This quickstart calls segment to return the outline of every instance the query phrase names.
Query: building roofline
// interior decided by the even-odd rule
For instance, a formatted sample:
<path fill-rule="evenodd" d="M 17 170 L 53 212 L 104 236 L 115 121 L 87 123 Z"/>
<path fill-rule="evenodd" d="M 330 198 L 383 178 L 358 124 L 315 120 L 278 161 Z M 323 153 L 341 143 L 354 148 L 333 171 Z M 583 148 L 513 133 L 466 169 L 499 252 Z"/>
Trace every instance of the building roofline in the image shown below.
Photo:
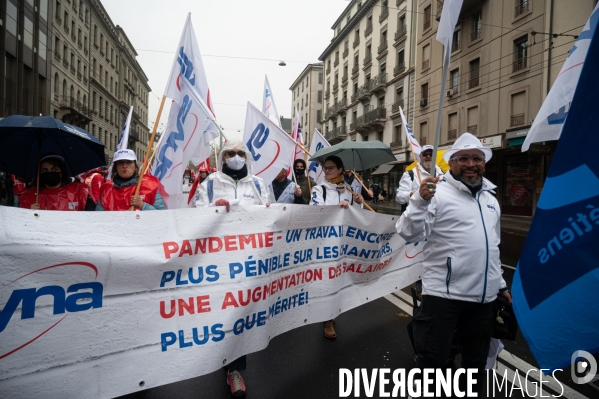
<path fill-rule="evenodd" d="M 350 11 L 351 9 L 356 2 L 360 0 L 350 0 L 350 2 L 346 8 L 343 11 L 338 18 L 331 27 L 331 29 L 333 29 L 338 25 L 336 24 L 340 23 L 343 17 L 349 9 Z"/>
<path fill-rule="evenodd" d="M 135 48 L 129 39 L 123 28 L 119 25 L 116 25 L 116 29 L 118 33 L 122 33 L 123 36 L 133 53 L 137 58 L 138 54 L 135 49 Z"/>
<path fill-rule="evenodd" d="M 298 76 L 291 86 L 290 86 L 289 90 L 293 90 L 292 88 L 300 81 L 309 69 L 312 69 L 318 67 L 324 67 L 324 64 L 321 62 L 317 63 L 311 63 L 307 65 L 304 69 Z"/>
<path fill-rule="evenodd" d="M 324 61 L 328 54 L 330 54 L 337 45 L 341 43 L 346 36 L 346 35 L 356 24 L 360 22 L 363 17 L 373 8 L 375 3 L 379 0 L 366 0 L 366 1 L 355 15 L 351 19 L 349 23 L 342 29 L 340 33 L 331 40 L 331 42 L 324 51 L 319 57 L 319 61 Z"/>

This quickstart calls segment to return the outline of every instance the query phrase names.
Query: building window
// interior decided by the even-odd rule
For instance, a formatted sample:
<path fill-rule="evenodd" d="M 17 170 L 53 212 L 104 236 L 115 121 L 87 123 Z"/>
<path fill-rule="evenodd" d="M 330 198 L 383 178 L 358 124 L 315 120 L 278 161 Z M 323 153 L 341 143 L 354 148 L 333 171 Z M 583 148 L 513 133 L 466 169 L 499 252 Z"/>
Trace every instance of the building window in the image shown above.
<path fill-rule="evenodd" d="M 459 69 L 456 68 L 450 72 L 450 90 L 453 90 L 452 95 L 458 94 L 459 88 Z"/>
<path fill-rule="evenodd" d="M 527 50 L 528 46 L 527 35 L 514 42 L 515 51 L 514 53 L 513 72 L 521 70 L 527 67 L 527 60 L 528 52 Z"/>
<path fill-rule="evenodd" d="M 426 83 L 421 86 L 421 100 L 425 100 L 425 102 L 428 98 L 428 83 Z"/>
<path fill-rule="evenodd" d="M 518 92 L 520 93 L 513 94 L 511 100 L 511 116 L 510 125 L 511 127 L 516 126 L 525 125 L 526 93 L 524 92 Z"/>
<path fill-rule="evenodd" d="M 424 9 L 423 24 L 423 31 L 424 31 L 428 30 L 431 26 L 431 19 L 432 11 L 431 4 Z"/>
<path fill-rule="evenodd" d="M 10 33 L 16 37 L 17 35 L 17 23 L 18 15 L 17 8 L 14 4 L 7 0 L 6 5 L 7 5 L 6 10 L 6 31 Z"/>
<path fill-rule="evenodd" d="M 322 112 L 321 110 L 317 110 L 317 122 L 319 122 L 319 124 L 322 119 Z"/>
<path fill-rule="evenodd" d="M 447 140 L 455 140 L 457 137 L 457 129 L 458 117 L 457 112 L 455 112 L 448 115 L 448 123 Z"/>
<path fill-rule="evenodd" d="M 515 14 L 515 18 L 522 14 L 529 11 L 530 9 L 530 0 L 516 0 Z"/>
<path fill-rule="evenodd" d="M 24 16 L 24 22 L 23 41 L 24 45 L 31 49 L 33 49 L 33 22 L 26 16 Z"/>
<path fill-rule="evenodd" d="M 472 20 L 472 27 L 471 40 L 473 41 L 478 39 L 482 37 L 482 14 L 480 10 L 473 15 Z"/>
<path fill-rule="evenodd" d="M 467 109 L 467 132 L 477 135 L 478 133 L 479 116 L 478 107 L 476 106 Z"/>
<path fill-rule="evenodd" d="M 422 58 L 422 70 L 426 70 L 426 69 L 430 68 L 430 47 L 432 47 L 428 44 L 423 47 Z"/>
<path fill-rule="evenodd" d="M 39 34 L 39 47 L 38 51 L 39 57 L 43 59 L 44 60 L 46 60 L 47 52 L 47 37 L 40 29 Z"/>
<path fill-rule="evenodd" d="M 459 29 L 455 31 L 454 31 L 452 39 L 452 48 L 451 50 L 452 52 L 460 50 L 461 46 L 461 30 Z"/>
<path fill-rule="evenodd" d="M 421 146 L 426 145 L 427 141 L 428 133 L 428 126 L 427 122 L 424 122 L 420 123 L 420 138 L 419 143 Z"/>
<path fill-rule="evenodd" d="M 479 86 L 479 75 L 480 59 L 478 58 L 469 63 L 470 70 L 469 72 L 470 76 L 469 83 L 469 88 L 473 88 Z"/>

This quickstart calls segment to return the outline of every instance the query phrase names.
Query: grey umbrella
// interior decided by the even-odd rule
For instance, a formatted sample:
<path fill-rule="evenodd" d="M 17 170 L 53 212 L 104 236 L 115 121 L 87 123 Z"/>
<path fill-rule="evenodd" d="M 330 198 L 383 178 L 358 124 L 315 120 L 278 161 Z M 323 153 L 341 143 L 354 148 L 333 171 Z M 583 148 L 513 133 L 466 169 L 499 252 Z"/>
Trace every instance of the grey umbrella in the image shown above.
<path fill-rule="evenodd" d="M 342 142 L 330 147 L 319 150 L 310 158 L 310 161 L 315 161 L 323 164 L 326 158 L 333 155 L 338 156 L 343 162 L 344 168 L 348 170 L 353 170 L 362 171 L 387 163 L 397 161 L 390 148 L 385 144 L 380 141 L 368 141 L 358 142 L 346 140 Z"/>

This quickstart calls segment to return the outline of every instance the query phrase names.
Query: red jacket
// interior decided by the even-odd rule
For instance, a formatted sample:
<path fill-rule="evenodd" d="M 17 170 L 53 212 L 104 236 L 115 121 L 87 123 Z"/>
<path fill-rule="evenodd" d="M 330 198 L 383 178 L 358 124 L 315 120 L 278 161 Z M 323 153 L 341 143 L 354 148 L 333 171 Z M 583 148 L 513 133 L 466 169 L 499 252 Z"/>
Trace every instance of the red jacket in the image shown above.
<path fill-rule="evenodd" d="M 84 211 L 85 209 L 88 196 L 88 188 L 85 184 L 77 182 L 72 182 L 63 187 L 57 188 L 48 188 L 40 189 L 39 194 L 39 201 L 40 209 L 45 210 L 78 211 Z M 31 187 L 23 192 L 19 199 L 19 207 L 30 209 L 35 202 L 36 187 Z"/>
<path fill-rule="evenodd" d="M 104 183 L 103 176 L 99 173 L 96 172 L 89 175 L 85 180 L 85 184 L 87 184 L 89 188 L 90 197 L 91 196 L 95 203 L 97 203 L 100 193 L 101 188 Z"/>
<path fill-rule="evenodd" d="M 109 180 L 102 186 L 99 197 L 98 202 L 105 211 L 125 211 L 130 209 L 130 198 L 134 195 L 137 184 L 123 187 L 114 187 L 114 181 Z M 153 205 L 156 198 L 156 194 L 161 188 L 161 183 L 156 177 L 149 175 L 144 175 L 140 191 L 140 195 L 143 201 L 149 205 Z"/>

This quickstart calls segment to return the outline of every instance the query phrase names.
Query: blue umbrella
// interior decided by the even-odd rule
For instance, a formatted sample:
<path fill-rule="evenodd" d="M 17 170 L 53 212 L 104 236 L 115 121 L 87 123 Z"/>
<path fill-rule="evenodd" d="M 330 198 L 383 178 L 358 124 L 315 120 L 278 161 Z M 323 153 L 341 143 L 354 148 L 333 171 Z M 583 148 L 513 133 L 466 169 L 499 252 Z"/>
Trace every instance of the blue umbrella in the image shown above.
<path fill-rule="evenodd" d="M 19 115 L 13 115 L 0 120 L 0 168 L 19 176 L 36 176 L 39 157 L 46 154 L 55 154 L 64 157 L 68 175 L 73 176 L 105 164 L 104 149 L 104 144 L 86 131 L 78 127 L 64 123 L 54 118 L 47 116 L 38 117 Z"/>

